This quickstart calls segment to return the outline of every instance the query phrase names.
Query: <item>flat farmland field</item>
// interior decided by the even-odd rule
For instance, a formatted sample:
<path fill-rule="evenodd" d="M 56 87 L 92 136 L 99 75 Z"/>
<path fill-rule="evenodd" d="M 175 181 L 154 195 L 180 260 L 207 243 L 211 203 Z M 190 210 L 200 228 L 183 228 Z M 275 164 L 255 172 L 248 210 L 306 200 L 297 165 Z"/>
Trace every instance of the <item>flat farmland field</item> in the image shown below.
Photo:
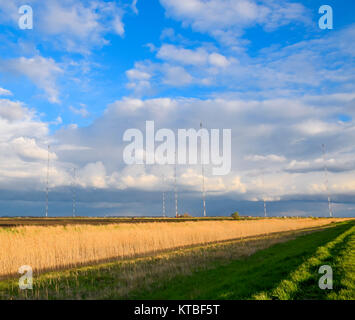
<path fill-rule="evenodd" d="M 229 298 L 267 298 L 275 295 L 263 287 L 251 296 L 225 295 L 217 290 L 215 286 L 222 281 L 230 282 L 230 272 L 225 272 L 217 269 L 232 263 L 242 263 L 246 257 L 252 259 L 255 254 L 260 254 L 282 243 L 300 242 L 283 249 L 272 251 L 274 255 L 285 258 L 289 253 L 292 262 L 292 255 L 298 250 L 295 263 L 301 266 L 310 250 L 316 252 L 318 248 L 336 241 L 337 248 L 341 244 L 348 245 L 352 243 L 349 239 L 354 236 L 354 220 L 322 218 L 270 218 L 268 219 L 200 221 L 127 223 L 99 224 L 33 225 L 0 228 L 0 298 L 9 299 L 23 298 L 36 299 L 90 299 L 171 298 L 195 299 L 201 297 L 195 292 L 200 292 L 202 298 L 214 299 Z M 33 290 L 18 290 L 18 268 L 24 265 L 31 266 L 34 277 Z M 180 281 L 189 281 L 191 275 L 204 278 L 209 277 L 211 287 L 205 288 L 206 283 L 201 280 L 201 288 L 194 285 L 191 292 L 187 289 L 178 295 Z M 283 262 L 285 270 L 289 267 L 290 277 L 295 266 L 290 267 L 287 262 Z M 306 246 L 301 240 L 305 237 L 315 237 L 307 241 L 312 245 Z M 259 275 L 256 271 L 254 280 L 249 278 L 251 289 Z M 271 278 L 274 287 L 280 279 Z M 199 284 L 195 278 L 191 283 Z M 266 253 L 265 260 L 270 258 Z M 271 263 L 268 267 L 276 267 Z M 251 261 L 248 266 L 254 266 Z M 233 277 L 239 277 L 237 272 Z M 242 267 L 240 275 L 244 272 Z"/>
<path fill-rule="evenodd" d="M 87 217 L 75 217 L 77 218 L 69 217 L 43 218 L 44 217 L 27 217 L 5 218 L 0 217 L 0 227 L 34 226 L 56 226 L 79 225 L 106 225 L 110 224 L 133 223 L 160 222 L 175 222 L 198 221 L 213 221 L 232 220 L 232 217 L 178 217 L 180 218 L 170 217 L 166 218 L 162 217 L 109 217 L 105 218 Z M 243 217 L 242 220 L 256 220 L 261 218 L 251 217 Z"/>

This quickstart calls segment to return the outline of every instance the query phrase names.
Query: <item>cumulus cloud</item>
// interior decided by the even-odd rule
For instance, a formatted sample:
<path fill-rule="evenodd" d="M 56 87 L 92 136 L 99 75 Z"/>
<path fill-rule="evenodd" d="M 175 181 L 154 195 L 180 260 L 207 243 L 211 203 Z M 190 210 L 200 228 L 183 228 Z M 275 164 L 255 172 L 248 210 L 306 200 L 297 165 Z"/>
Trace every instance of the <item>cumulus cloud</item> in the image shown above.
<path fill-rule="evenodd" d="M 226 57 L 218 53 L 211 53 L 208 58 L 211 65 L 213 65 L 217 67 L 223 67 L 221 68 L 227 67 L 230 63 Z"/>
<path fill-rule="evenodd" d="M 174 130 L 181 128 L 198 128 L 200 119 L 207 128 L 232 128 L 232 172 L 226 176 L 213 176 L 211 166 L 205 165 L 205 185 L 208 197 L 257 201 L 265 198 L 269 201 L 310 197 L 325 197 L 323 164 L 321 145 L 323 138 L 310 132 L 295 130 L 297 124 L 313 120 L 316 114 L 323 123 L 331 122 L 338 129 L 327 133 L 327 163 L 331 193 L 339 197 L 354 194 L 355 188 L 351 176 L 355 171 L 353 142 L 355 138 L 355 129 L 352 121 L 345 126 L 332 120 L 343 106 L 352 101 L 352 95 L 340 94 L 334 97 L 329 105 L 322 103 L 323 96 L 304 97 L 287 100 L 266 100 L 262 101 L 220 98 L 209 99 L 183 98 L 176 99 L 168 98 L 151 99 L 125 98 L 110 104 L 104 113 L 88 127 L 63 127 L 53 135 L 49 135 L 48 124 L 39 120 L 35 112 L 27 108 L 21 103 L 8 100 L 0 101 L 0 188 L 41 190 L 45 187 L 47 147 L 50 142 L 50 186 L 55 189 L 72 186 L 73 179 L 71 173 L 73 167 L 77 168 L 77 187 L 86 190 L 96 189 L 102 192 L 151 192 L 172 191 L 174 186 L 174 167 L 154 165 L 126 166 L 121 155 L 126 144 L 122 140 L 124 130 L 131 128 L 141 129 L 144 134 L 146 119 L 155 119 L 156 130 L 166 128 Z M 202 173 L 200 165 L 177 166 L 177 182 L 179 192 L 192 198 L 201 196 Z M 175 121 L 183 114 L 190 114 L 183 123 Z M 285 109 L 286 104 L 292 112 L 291 117 Z M 260 110 L 269 116 L 258 117 Z M 340 135 L 342 143 L 338 143 Z"/>
<path fill-rule="evenodd" d="M 201 85 L 203 86 L 213 84 L 208 77 L 211 76 L 215 77 L 222 70 L 229 66 L 231 62 L 228 58 L 221 54 L 214 51 L 210 51 L 202 47 L 194 49 L 189 49 L 169 44 L 163 44 L 158 50 L 156 55 L 162 62 L 154 63 L 148 60 L 135 63 L 134 68 L 127 70 L 126 73 L 128 80 L 127 88 L 131 89 L 139 96 L 152 91 L 152 89 L 158 86 L 181 87 L 192 85 Z"/>
<path fill-rule="evenodd" d="M 94 163 L 89 163 L 82 168 L 79 172 L 79 184 L 80 184 L 84 187 L 105 188 L 107 187 L 106 180 L 106 171 L 105 167 L 102 162 L 99 161 Z"/>
<path fill-rule="evenodd" d="M 9 99 L 0 99 L 0 117 L 9 121 L 21 120 L 25 117 L 30 115 L 29 110 L 23 106 L 22 102 L 7 100 Z"/>
<path fill-rule="evenodd" d="M 227 58 L 220 54 L 215 52 L 209 53 L 206 49 L 201 47 L 194 50 L 190 49 L 180 48 L 170 44 L 165 44 L 158 50 L 157 57 L 164 60 L 175 62 L 185 65 L 192 65 L 203 66 L 209 63 L 214 66 L 219 67 L 224 67 L 228 66 L 229 62 Z"/>
<path fill-rule="evenodd" d="M 155 67 L 152 63 L 136 62 L 132 69 L 126 71 L 126 75 L 129 81 L 127 85 L 128 88 L 133 90 L 137 95 L 141 95 L 147 92 L 151 89 L 151 79 L 155 71 Z"/>
<path fill-rule="evenodd" d="M 193 77 L 182 67 L 178 66 L 174 66 L 166 65 L 163 67 L 164 73 L 163 83 L 173 86 L 184 86 L 189 84 L 193 81 Z"/>
<path fill-rule="evenodd" d="M 353 173 L 354 167 L 352 160 L 355 150 L 351 144 L 355 136 L 354 122 L 344 125 L 336 121 L 336 115 L 344 103 L 350 102 L 353 96 L 339 95 L 338 98 L 333 97 L 331 105 L 321 104 L 323 97 L 319 95 L 319 101 L 315 96 L 280 100 L 238 100 L 218 98 L 205 100 L 189 98 L 173 99 L 169 98 L 149 99 L 125 98 L 112 103 L 106 110 L 103 117 L 94 122 L 90 130 L 79 128 L 69 131 L 63 130 L 56 138 L 63 144 L 73 143 L 90 148 L 81 153 L 80 163 L 90 160 L 90 172 L 98 171 L 99 175 L 86 181 L 86 185 L 95 185 L 103 188 L 124 190 L 133 188 L 137 189 L 158 191 L 164 189 L 162 174 L 166 176 L 166 184 L 171 187 L 173 183 L 173 168 L 166 166 L 127 166 L 123 163 L 122 154 L 125 145 L 121 140 L 125 129 L 138 128 L 144 133 L 146 119 L 155 119 L 156 130 L 163 128 L 176 130 L 182 126 L 186 129 L 197 128 L 201 119 L 207 128 L 232 128 L 232 173 L 224 177 L 213 177 L 210 165 L 205 167 L 206 179 L 206 188 L 210 194 L 222 195 L 231 194 L 247 200 L 262 199 L 264 195 L 269 199 L 281 199 L 285 197 L 296 197 L 305 193 L 316 194 L 312 185 L 322 185 L 324 178 L 321 145 L 326 137 L 329 154 L 327 164 L 333 185 L 339 184 L 338 175 L 345 170 Z M 188 167 L 178 166 L 178 182 L 180 190 L 191 190 L 197 193 L 201 187 L 201 168 L 192 166 Z M 310 121 L 316 117 L 324 123 L 337 128 L 320 137 L 312 132 L 295 130 L 298 124 Z M 78 153 L 62 154 L 62 161 L 69 162 L 78 161 Z M 190 114 L 183 124 L 178 124 L 175 120 L 183 114 Z M 262 175 L 266 176 L 264 187 L 261 180 Z M 317 195 L 323 195 L 320 190 Z M 337 143 L 340 138 L 342 143 Z"/>
<path fill-rule="evenodd" d="M 26 159 L 41 160 L 46 160 L 48 157 L 48 150 L 44 148 L 38 146 L 35 139 L 33 138 L 22 137 L 18 137 L 18 138 L 13 139 L 10 143 L 16 154 Z M 56 154 L 52 152 L 49 153 L 49 158 L 52 160 L 56 160 L 57 158 Z"/>
<path fill-rule="evenodd" d="M 178 62 L 184 64 L 199 65 L 203 65 L 207 62 L 208 58 L 208 53 L 203 48 L 199 48 L 195 50 L 186 49 L 182 48 L 177 48 L 176 46 L 168 44 L 164 44 L 159 50 L 157 54 L 157 57 L 162 59 L 167 60 Z"/>
<path fill-rule="evenodd" d="M 142 71 L 137 69 L 131 69 L 126 72 L 127 76 L 130 80 L 149 80 L 151 78 L 151 74 L 150 74 L 147 72 Z"/>
<path fill-rule="evenodd" d="M 30 188 L 34 190 L 42 185 L 45 175 L 44 169 L 45 167 L 44 163 L 48 155 L 46 145 L 49 139 L 49 135 L 48 124 L 41 121 L 35 111 L 29 109 L 20 102 L 16 101 L 0 100 L 0 189 L 20 190 Z M 50 159 L 54 161 L 57 159 L 55 152 L 50 152 Z M 58 184 L 58 179 L 66 175 L 58 174 L 56 179 L 53 170 L 53 177 Z M 62 170 L 57 169 L 57 173 Z"/>

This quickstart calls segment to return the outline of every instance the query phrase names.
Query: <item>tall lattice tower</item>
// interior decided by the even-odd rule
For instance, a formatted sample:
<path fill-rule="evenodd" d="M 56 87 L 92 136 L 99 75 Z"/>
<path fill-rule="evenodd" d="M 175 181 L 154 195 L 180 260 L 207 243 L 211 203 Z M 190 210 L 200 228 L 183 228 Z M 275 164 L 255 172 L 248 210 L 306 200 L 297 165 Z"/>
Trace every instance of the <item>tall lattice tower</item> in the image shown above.
<path fill-rule="evenodd" d="M 264 217 L 267 217 L 266 199 L 265 192 L 264 174 L 264 171 L 262 174 L 262 183 L 263 193 L 263 197 L 264 213 Z"/>
<path fill-rule="evenodd" d="M 73 168 L 73 174 L 72 191 L 72 216 L 75 217 L 76 215 L 76 168 Z"/>
<path fill-rule="evenodd" d="M 176 151 L 175 153 L 175 157 L 174 174 L 174 188 L 175 204 L 175 216 L 178 217 L 178 202 L 177 185 L 177 164 Z"/>
<path fill-rule="evenodd" d="M 322 150 L 324 167 L 325 181 L 325 185 L 327 194 L 328 202 L 329 216 L 332 217 L 333 215 L 333 213 L 331 199 L 329 188 L 328 173 L 328 171 L 326 163 L 326 155 L 325 144 L 322 144 Z"/>
<path fill-rule="evenodd" d="M 166 217 L 166 210 L 165 195 L 165 176 L 164 173 L 162 178 L 163 182 L 163 186 L 162 201 L 162 209 L 163 217 Z"/>
<path fill-rule="evenodd" d="M 202 145 L 203 147 L 202 139 L 202 135 L 201 138 L 201 162 L 202 180 L 202 190 L 203 208 L 203 214 L 205 218 L 206 216 L 206 200 L 205 183 L 205 178 L 204 169 L 203 158 Z M 200 129 L 204 128 L 203 127 L 202 122 L 200 122 Z"/>
<path fill-rule="evenodd" d="M 45 217 L 48 217 L 48 210 L 49 204 L 48 206 L 49 198 L 49 170 L 50 152 L 50 145 L 48 145 L 47 160 L 47 170 L 46 187 L 46 202 L 45 213 Z"/>

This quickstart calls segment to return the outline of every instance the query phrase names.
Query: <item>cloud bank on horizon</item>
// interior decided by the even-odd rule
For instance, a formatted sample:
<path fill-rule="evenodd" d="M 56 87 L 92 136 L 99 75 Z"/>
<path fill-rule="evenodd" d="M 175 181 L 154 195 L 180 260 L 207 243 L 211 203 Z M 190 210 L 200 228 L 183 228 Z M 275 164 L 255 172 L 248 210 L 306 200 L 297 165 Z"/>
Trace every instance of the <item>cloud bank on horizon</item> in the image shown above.
<path fill-rule="evenodd" d="M 24 4 L 22 0 L 0 1 L 0 190 L 0 215 L 41 215 L 46 181 L 47 144 L 50 144 L 50 167 L 51 211 L 53 215 L 70 215 L 71 190 L 73 183 L 72 168 L 77 168 L 76 186 L 84 215 L 159 215 L 161 211 L 161 192 L 173 190 L 174 167 L 170 165 L 126 165 L 121 158 L 125 144 L 122 139 L 125 129 L 136 128 L 144 130 L 146 120 L 154 120 L 157 128 L 181 129 L 198 128 L 201 120 L 206 128 L 232 129 L 232 170 L 227 176 L 213 176 L 208 165 L 205 169 L 205 183 L 211 214 L 227 214 L 240 208 L 249 214 L 263 214 L 254 204 L 265 199 L 274 204 L 277 214 L 312 214 L 326 215 L 326 189 L 321 145 L 325 143 L 330 194 L 335 202 L 334 214 L 354 217 L 355 211 L 355 25 L 353 15 L 355 5 L 345 0 L 327 2 L 333 7 L 334 29 L 324 31 L 318 27 L 320 1 L 232 0 L 163 0 L 139 1 L 29 0 L 25 3 L 33 8 L 33 30 L 21 30 L 18 25 L 19 7 Z M 201 215 L 201 166 L 181 166 L 177 168 L 178 189 L 181 196 L 181 210 Z M 276 208 L 278 202 L 287 204 Z"/>

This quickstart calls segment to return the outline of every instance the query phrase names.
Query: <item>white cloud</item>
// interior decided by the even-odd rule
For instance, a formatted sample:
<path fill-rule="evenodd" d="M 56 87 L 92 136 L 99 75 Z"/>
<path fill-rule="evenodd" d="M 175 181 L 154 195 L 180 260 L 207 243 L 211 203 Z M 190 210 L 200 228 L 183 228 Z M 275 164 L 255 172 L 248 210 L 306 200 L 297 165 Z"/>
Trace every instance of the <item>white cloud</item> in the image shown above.
<path fill-rule="evenodd" d="M 153 173 L 148 172 L 141 166 L 128 166 L 121 171 L 123 172 L 115 172 L 111 177 L 111 184 L 115 186 L 119 189 L 125 189 L 129 188 L 145 190 L 158 190 L 162 183 L 162 180 L 160 176 Z"/>
<path fill-rule="evenodd" d="M 59 103 L 59 91 L 56 84 L 56 77 L 64 72 L 59 65 L 51 58 L 45 58 L 41 56 L 35 56 L 31 58 L 27 58 L 23 57 L 1 61 L 0 70 L 28 77 L 36 86 L 44 90 L 46 93 L 50 102 L 55 103 Z"/>
<path fill-rule="evenodd" d="M 113 28 L 116 33 L 117 34 L 121 36 L 121 37 L 123 36 L 125 31 L 124 29 L 124 25 L 122 21 L 121 17 L 116 16 L 113 21 Z"/>
<path fill-rule="evenodd" d="M 74 113 L 74 114 L 79 115 L 84 118 L 88 117 L 90 114 L 90 112 L 88 111 L 86 106 L 84 105 L 82 105 L 81 108 L 76 108 L 72 106 L 69 107 L 69 110 Z"/>
<path fill-rule="evenodd" d="M 28 188 L 28 190 L 34 190 L 42 188 L 45 180 L 46 172 L 45 173 L 47 154 L 47 145 L 51 139 L 49 135 L 48 124 L 40 120 L 36 112 L 25 107 L 19 101 L 0 100 L 0 188 L 5 188 L 8 190 L 22 190 Z M 66 173 L 60 165 L 54 167 L 52 162 L 51 173 L 52 177 L 51 184 L 58 185 L 64 182 L 67 177 Z M 51 150 L 50 155 L 51 161 L 55 161 L 57 157 L 55 153 Z"/>
<path fill-rule="evenodd" d="M 158 50 L 157 57 L 163 60 L 174 62 L 184 65 L 203 66 L 209 63 L 213 66 L 220 67 L 225 67 L 229 65 L 228 59 L 224 56 L 216 52 L 210 53 L 204 48 L 201 47 L 194 50 L 190 49 L 180 48 L 170 44 L 165 44 Z"/>
<path fill-rule="evenodd" d="M 184 0 L 180 1 L 168 0 L 161 0 L 161 2 L 167 11 L 167 14 L 175 18 L 183 20 L 185 24 L 191 24 L 195 29 L 203 31 L 210 30 L 213 28 L 222 28 L 229 27 L 238 23 L 243 24 L 259 19 L 260 15 L 264 15 L 263 6 L 259 12 L 259 7 L 252 1 L 239 0 L 235 1 L 212 0 L 208 1 L 192 0 Z"/>
<path fill-rule="evenodd" d="M 0 87 L 0 97 L 1 95 L 5 96 L 9 96 L 12 95 L 11 91 L 8 90 Z"/>
<path fill-rule="evenodd" d="M 17 137 L 35 137 L 41 139 L 45 139 L 48 133 L 48 128 L 47 124 L 40 121 L 33 112 L 23 107 L 20 111 L 15 114 L 11 114 L 7 113 L 0 115 L 0 141 L 8 142 L 12 140 Z M 0 100 L 0 111 L 3 107 L 4 106 Z M 8 102 L 4 105 L 8 108 Z"/>
<path fill-rule="evenodd" d="M 127 77 L 131 80 L 148 80 L 152 77 L 151 76 L 149 73 L 136 69 L 131 69 L 127 71 L 126 72 Z"/>
<path fill-rule="evenodd" d="M 35 28 L 41 34 L 40 42 L 50 42 L 55 45 L 58 49 L 85 54 L 89 54 L 92 48 L 96 46 L 103 46 L 109 42 L 104 38 L 108 33 L 115 34 L 120 36 L 124 36 L 124 24 L 122 20 L 124 13 L 123 9 L 114 1 L 107 1 L 97 0 L 88 2 L 86 1 L 67 0 L 63 1 L 57 0 L 50 0 L 46 1 L 32 0 L 30 4 L 33 8 L 35 15 Z M 0 21 L 13 26 L 17 26 L 18 16 L 18 9 L 24 2 L 20 0 L 13 0 L 11 1 L 0 1 L 0 8 L 3 14 L 0 14 Z"/>
<path fill-rule="evenodd" d="M 23 107 L 22 103 L 18 102 L 19 101 L 15 102 L 7 99 L 0 99 L 0 117 L 9 121 L 22 120 L 27 114 L 28 116 L 29 112 L 27 108 Z"/>
<path fill-rule="evenodd" d="M 217 67 L 222 67 L 222 68 L 226 67 L 231 63 L 222 55 L 217 53 L 213 53 L 209 55 L 209 60 L 210 64 L 211 64 Z"/>
<path fill-rule="evenodd" d="M 163 69 L 164 71 L 164 76 L 163 83 L 173 86 L 184 86 L 190 84 L 193 80 L 192 76 L 182 67 L 178 66 L 175 66 L 165 65 Z"/>
<path fill-rule="evenodd" d="M 0 101 L 0 186 L 8 185 L 14 188 L 24 188 L 28 186 L 39 189 L 43 187 L 46 174 L 46 145 L 51 141 L 51 187 L 66 186 L 71 184 L 70 171 L 73 167 L 78 167 L 78 184 L 84 188 L 96 188 L 110 190 L 144 190 L 157 191 L 173 187 L 173 168 L 168 166 L 146 166 L 131 167 L 124 164 L 122 158 L 122 150 L 125 145 L 122 141 L 123 131 L 128 128 L 136 128 L 144 130 L 146 119 L 155 119 L 157 128 L 168 128 L 174 130 L 181 128 L 197 128 L 201 119 L 207 128 L 232 128 L 232 173 L 224 177 L 214 177 L 209 166 L 205 167 L 205 179 L 207 194 L 218 196 L 226 195 L 240 199 L 278 199 L 308 195 L 323 195 L 322 190 L 314 185 L 321 186 L 324 179 L 322 169 L 321 150 L 320 146 L 323 141 L 323 137 L 318 138 L 318 134 L 294 129 L 301 124 L 313 125 L 314 118 L 337 129 L 327 132 L 327 139 L 329 179 L 333 192 L 353 193 L 351 177 L 354 171 L 353 159 L 355 152 L 353 145 L 355 130 L 353 121 L 345 125 L 331 120 L 353 100 L 352 94 L 340 93 L 324 103 L 324 96 L 293 97 L 288 99 L 253 100 L 225 98 L 221 97 L 208 99 L 186 98 L 173 99 L 169 98 L 148 99 L 124 98 L 109 105 L 103 115 L 92 123 L 89 128 L 63 128 L 50 137 L 48 130 L 48 123 L 41 122 L 33 111 L 26 108 L 20 103 L 4 99 Z M 193 194 L 201 191 L 201 168 L 197 166 L 178 166 L 178 176 L 179 191 Z M 261 173 L 265 174 L 265 187 L 261 181 Z M 163 172 L 167 179 L 166 185 L 162 181 Z M 335 186 L 343 186 L 342 191 L 336 191 Z M 183 123 L 178 121 L 185 115 Z"/>
<path fill-rule="evenodd" d="M 126 71 L 126 75 L 129 80 L 128 84 L 126 86 L 130 89 L 134 91 L 137 95 L 140 95 L 146 92 L 148 92 L 151 88 L 151 84 L 150 82 L 154 72 L 154 66 L 150 63 L 136 62 L 134 66 L 135 67 L 131 69 Z"/>
<path fill-rule="evenodd" d="M 62 117 L 58 116 L 54 121 L 50 122 L 50 124 L 55 125 L 59 125 L 63 123 L 63 121 Z"/>
<path fill-rule="evenodd" d="M 24 158 L 29 159 L 42 160 L 46 160 L 48 157 L 48 150 L 44 148 L 39 147 L 36 142 L 37 141 L 33 138 L 21 137 L 15 139 L 10 142 L 16 154 Z M 56 160 L 57 158 L 56 154 L 50 151 L 49 156 L 51 160 Z"/>
<path fill-rule="evenodd" d="M 66 144 L 62 144 L 58 146 L 56 146 L 56 150 L 61 151 L 80 151 L 91 150 L 91 148 L 90 147 L 74 145 Z"/>
<path fill-rule="evenodd" d="M 135 70 L 149 74 L 150 79 L 133 80 L 133 73 L 130 79 L 129 87 L 133 89 L 141 88 L 140 94 L 145 89 L 150 92 L 156 92 L 164 83 L 164 72 L 167 65 L 184 68 L 185 73 L 189 74 L 193 79 L 185 81 L 185 85 L 214 86 L 235 95 L 246 95 L 265 98 L 274 97 L 288 97 L 297 92 L 306 92 L 317 89 L 327 90 L 330 94 L 338 92 L 341 85 L 340 92 L 352 92 L 354 78 L 353 51 L 345 46 L 351 41 L 351 37 L 355 31 L 355 26 L 350 26 L 346 29 L 327 34 L 320 38 L 303 41 L 284 47 L 272 46 L 261 50 L 251 58 L 246 52 L 235 52 L 223 47 L 218 50 L 210 43 L 193 49 L 188 48 L 191 44 L 180 45 L 164 44 L 158 49 L 156 57 L 163 61 L 154 63 L 148 60 L 135 63 Z M 228 51 L 228 56 L 224 53 Z"/>
<path fill-rule="evenodd" d="M 123 116 L 130 116 L 135 115 L 140 116 L 144 115 L 148 117 L 152 116 L 156 119 L 166 115 L 170 112 L 174 110 L 178 105 L 176 101 L 169 98 L 161 98 L 145 100 L 125 97 L 121 100 L 119 100 L 109 105 L 105 112 L 106 115 L 113 114 Z"/>
<path fill-rule="evenodd" d="M 332 124 L 319 120 L 306 120 L 306 121 L 299 123 L 295 125 L 295 128 L 301 132 L 307 135 L 312 135 L 310 136 L 317 135 L 327 133 L 329 133 L 333 131 L 336 131 L 340 129 L 340 127 L 334 123 Z"/>
<path fill-rule="evenodd" d="M 189 26 L 198 31 L 210 33 L 220 39 L 228 39 L 227 34 L 234 33 L 234 39 L 242 33 L 244 28 L 257 25 L 261 25 L 267 30 L 271 30 L 283 25 L 291 23 L 309 23 L 309 14 L 303 5 L 289 2 L 282 2 L 271 0 L 258 1 L 250 0 L 210 0 L 206 1 L 198 0 L 182 0 L 178 1 L 172 0 L 159 0 L 166 10 L 166 14 L 170 17 L 182 21 L 183 26 Z"/>
<path fill-rule="evenodd" d="M 45 7 L 43 15 L 41 17 L 40 23 L 46 26 L 45 32 L 52 35 L 69 34 L 74 37 L 85 39 L 97 29 L 101 27 L 98 21 L 99 16 L 94 11 L 96 5 L 89 7 L 85 7 L 81 2 L 71 3 L 67 7 L 64 2 L 54 1 L 50 1 Z"/>
<path fill-rule="evenodd" d="M 177 48 L 176 46 L 168 44 L 164 44 L 159 50 L 157 54 L 158 58 L 165 60 L 177 62 L 188 65 L 188 64 L 195 65 L 203 65 L 207 62 L 208 58 L 208 54 L 205 49 L 201 48 L 194 50 L 187 49 L 181 48 Z"/>
<path fill-rule="evenodd" d="M 337 158 L 325 158 L 327 159 L 322 158 L 310 159 L 306 161 L 304 160 L 293 160 L 286 166 L 285 171 L 293 173 L 302 173 L 315 172 L 319 171 L 323 172 L 326 165 L 328 171 L 332 173 L 342 174 L 342 173 L 351 171 L 355 169 L 355 165 L 351 157 L 351 155 L 347 154 L 342 154 L 341 156 L 338 154 L 332 154 Z"/>
<path fill-rule="evenodd" d="M 286 161 L 286 158 L 284 156 L 274 155 L 276 154 L 271 154 L 269 155 L 249 155 L 245 157 L 246 160 L 253 161 L 265 161 L 278 162 L 282 162 Z"/>
<path fill-rule="evenodd" d="M 84 187 L 105 188 L 107 187 L 106 180 L 106 171 L 105 167 L 102 162 L 98 161 L 98 162 L 86 164 L 84 168 L 80 169 L 78 173 L 79 178 L 78 182 Z"/>
<path fill-rule="evenodd" d="M 116 103 L 111 104 L 109 109 L 105 112 L 108 113 L 113 107 L 117 113 L 122 111 L 125 112 L 129 112 L 129 113 L 133 112 L 133 113 L 142 108 L 145 106 L 144 102 L 140 99 L 124 98 L 123 100 L 115 102 Z"/>
<path fill-rule="evenodd" d="M 138 0 L 133 0 L 131 5 L 132 11 L 136 14 L 138 14 L 139 13 L 137 8 L 137 4 Z"/>
<path fill-rule="evenodd" d="M 185 68 L 181 66 L 175 64 L 165 63 L 153 63 L 149 61 L 144 61 L 135 63 L 134 68 L 126 71 L 126 75 L 129 81 L 126 85 L 126 87 L 134 91 L 137 96 L 152 92 L 152 83 L 156 84 L 157 80 L 161 84 L 172 86 L 186 86 L 193 83 L 193 78 Z"/>
<path fill-rule="evenodd" d="M 123 143 L 116 137 L 121 137 L 126 128 L 138 128 L 144 132 L 145 120 L 155 119 L 156 128 L 167 128 L 176 130 L 182 126 L 187 129 L 198 127 L 200 119 L 209 128 L 231 128 L 233 141 L 232 156 L 232 173 L 224 177 L 214 177 L 209 166 L 205 167 L 206 188 L 209 194 L 221 195 L 226 194 L 249 200 L 266 198 L 274 200 L 286 197 L 297 197 L 306 194 L 323 195 L 320 190 L 317 194 L 312 188 L 312 184 L 323 182 L 323 164 L 321 160 L 321 145 L 323 138 L 318 139 L 317 135 L 296 130 L 297 125 L 311 121 L 317 116 L 325 124 L 339 112 L 339 107 L 348 104 L 353 95 L 340 94 L 333 98 L 328 106 L 321 103 L 323 96 L 298 98 L 267 100 L 262 101 L 220 98 L 203 100 L 190 98 L 173 99 L 169 98 L 151 99 L 124 98 L 110 105 L 102 117 L 89 128 L 92 136 L 86 136 L 85 131 L 79 128 L 65 139 L 59 139 L 63 145 L 73 141 L 78 144 L 90 147 L 85 158 L 91 162 L 102 161 L 101 174 L 93 180 L 99 182 L 86 185 L 100 185 L 110 189 L 132 189 L 157 191 L 173 186 L 173 169 L 168 166 L 139 166 L 133 167 L 124 165 L 121 159 Z M 329 158 L 327 164 L 333 185 L 339 185 L 340 177 L 344 181 L 343 172 L 354 173 L 354 166 L 351 161 L 354 154 L 353 142 L 355 131 L 353 122 L 345 126 L 334 121 L 329 124 L 338 128 L 328 133 Z M 201 168 L 192 166 L 179 166 L 177 171 L 179 190 L 201 191 Z M 177 124 L 176 119 L 188 114 L 183 123 Z M 66 161 L 72 161 L 74 156 L 68 155 Z M 163 172 L 166 178 L 165 188 L 162 180 Z M 265 177 L 264 188 L 261 179 L 262 173 Z M 338 143 L 339 138 L 343 143 Z"/>

